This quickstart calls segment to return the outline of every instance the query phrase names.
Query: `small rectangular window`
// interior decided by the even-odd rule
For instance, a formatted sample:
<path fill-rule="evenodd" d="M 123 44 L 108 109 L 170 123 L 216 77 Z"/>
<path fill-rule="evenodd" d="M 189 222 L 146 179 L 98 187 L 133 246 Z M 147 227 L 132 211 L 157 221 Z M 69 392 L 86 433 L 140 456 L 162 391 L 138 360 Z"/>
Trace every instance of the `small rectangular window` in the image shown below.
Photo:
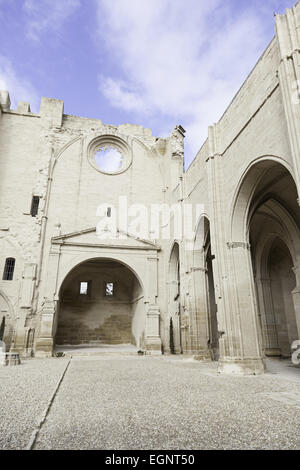
<path fill-rule="evenodd" d="M 7 281 L 13 280 L 14 271 L 15 265 L 15 259 L 13 258 L 7 258 L 5 262 L 5 265 L 3 275 L 3 280 L 9 280 Z"/>
<path fill-rule="evenodd" d="M 110 297 L 114 295 L 114 284 L 113 282 L 109 282 L 105 284 L 105 296 L 110 296 Z"/>
<path fill-rule="evenodd" d="M 80 283 L 80 295 L 88 295 L 88 291 L 89 283 L 85 281 Z"/>
<path fill-rule="evenodd" d="M 38 196 L 34 196 L 32 197 L 31 212 L 31 216 L 34 217 L 38 214 L 38 212 L 40 197 Z"/>

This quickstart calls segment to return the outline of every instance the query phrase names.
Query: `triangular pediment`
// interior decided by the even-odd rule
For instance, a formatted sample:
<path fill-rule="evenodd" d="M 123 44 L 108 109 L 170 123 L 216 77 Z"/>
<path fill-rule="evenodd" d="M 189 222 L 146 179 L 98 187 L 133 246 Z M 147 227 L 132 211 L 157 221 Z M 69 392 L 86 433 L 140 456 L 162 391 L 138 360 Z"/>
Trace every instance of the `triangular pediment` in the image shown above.
<path fill-rule="evenodd" d="M 103 237 L 98 236 L 95 226 L 92 228 L 86 229 L 70 233 L 62 234 L 58 236 L 52 237 L 52 244 L 81 246 L 98 247 L 109 247 L 128 248 L 146 250 L 153 250 L 157 251 L 161 249 L 157 244 L 149 240 L 145 240 L 128 233 L 119 231 L 117 233 L 117 237 L 110 237 L 108 232 L 105 232 Z"/>

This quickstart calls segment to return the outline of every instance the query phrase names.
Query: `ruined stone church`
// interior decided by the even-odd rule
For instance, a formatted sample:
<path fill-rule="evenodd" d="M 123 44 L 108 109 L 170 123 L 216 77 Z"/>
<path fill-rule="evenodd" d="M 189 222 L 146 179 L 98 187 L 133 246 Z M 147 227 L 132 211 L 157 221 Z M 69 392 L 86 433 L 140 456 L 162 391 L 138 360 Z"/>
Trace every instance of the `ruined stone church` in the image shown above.
<path fill-rule="evenodd" d="M 218 360 L 220 373 L 264 373 L 266 356 L 289 357 L 292 342 L 300 338 L 300 66 L 300 2 L 295 7 L 276 17 L 276 34 L 218 123 L 209 128 L 208 137 L 188 170 L 184 172 L 184 129 L 178 125 L 168 138 L 156 138 L 149 129 L 127 124 L 116 126 L 107 125 L 100 120 L 65 115 L 63 101 L 42 97 L 39 114 L 32 113 L 28 103 L 19 102 L 17 109 L 11 109 L 9 93 L 2 90 L 0 97 L 0 315 L 1 333 L 7 348 L 24 356 L 51 356 L 58 346 L 131 344 L 148 354 L 190 354 L 201 360 Z M 107 217 L 118 203 L 120 195 L 126 196 L 130 204 L 139 203 L 150 210 L 151 205 L 202 204 L 204 208 L 196 223 L 192 249 L 183 238 L 153 238 L 150 233 L 143 238 L 131 235 L 110 239 L 97 236 L 97 209 L 101 203 L 107 204 Z M 115 164 L 108 167 L 99 162 L 109 149 Z"/>

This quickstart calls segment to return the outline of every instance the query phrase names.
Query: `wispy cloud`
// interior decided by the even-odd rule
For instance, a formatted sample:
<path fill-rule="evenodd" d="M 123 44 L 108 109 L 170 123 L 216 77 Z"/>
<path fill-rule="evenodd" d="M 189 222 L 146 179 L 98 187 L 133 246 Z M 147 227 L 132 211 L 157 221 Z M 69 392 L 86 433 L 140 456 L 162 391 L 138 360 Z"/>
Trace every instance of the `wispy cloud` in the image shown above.
<path fill-rule="evenodd" d="M 58 32 L 64 24 L 75 12 L 79 7 L 81 3 L 81 0 L 25 0 L 23 7 L 24 12 L 26 15 L 26 32 L 28 37 L 34 40 L 38 41 L 42 33 L 51 32 Z"/>
<path fill-rule="evenodd" d="M 0 55 L 0 89 L 9 91 L 13 109 L 17 108 L 17 101 L 26 101 L 30 103 L 32 111 L 38 112 L 40 98 L 37 92 L 31 83 L 22 77 L 17 74 L 11 62 L 5 57 Z"/>
<path fill-rule="evenodd" d="M 207 135 L 207 126 L 218 120 L 235 93 L 267 45 L 262 13 L 259 8 L 248 8 L 243 4 L 236 8 L 240 2 L 224 2 L 220 0 L 188 0 L 188 4 L 180 0 L 153 0 L 149 1 L 133 0 L 97 0 L 98 12 L 98 32 L 102 42 L 109 51 L 114 68 L 110 74 L 99 77 L 99 90 L 114 107 L 135 113 L 137 117 L 146 114 L 160 117 L 162 131 L 166 122 L 180 123 L 186 127 L 191 151 L 194 155 Z"/>
<path fill-rule="evenodd" d="M 142 98 L 137 91 L 136 87 L 130 88 L 130 84 L 128 84 L 124 81 L 119 79 L 112 78 L 99 75 L 99 88 L 102 93 L 106 96 L 114 107 L 120 108 L 124 109 L 128 111 L 135 111 L 140 112 L 141 110 L 146 111 L 145 106 L 146 104 Z"/>

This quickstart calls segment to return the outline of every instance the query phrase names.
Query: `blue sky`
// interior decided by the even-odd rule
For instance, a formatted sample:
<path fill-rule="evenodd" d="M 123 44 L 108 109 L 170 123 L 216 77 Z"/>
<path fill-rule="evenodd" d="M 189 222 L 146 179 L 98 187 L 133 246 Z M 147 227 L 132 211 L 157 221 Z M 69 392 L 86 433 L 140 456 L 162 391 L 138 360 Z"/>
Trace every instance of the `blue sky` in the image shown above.
<path fill-rule="evenodd" d="M 176 124 L 180 124 L 187 130 L 186 145 L 186 157 L 188 165 L 207 136 L 207 127 L 218 120 L 274 35 L 274 12 L 281 13 L 295 4 L 295 0 L 0 0 L 0 89 L 9 89 L 13 107 L 20 101 L 29 101 L 33 112 L 38 112 L 41 96 L 63 99 L 65 103 L 65 113 L 100 119 L 107 124 L 135 123 L 151 128 L 156 136 L 167 136 Z"/>

